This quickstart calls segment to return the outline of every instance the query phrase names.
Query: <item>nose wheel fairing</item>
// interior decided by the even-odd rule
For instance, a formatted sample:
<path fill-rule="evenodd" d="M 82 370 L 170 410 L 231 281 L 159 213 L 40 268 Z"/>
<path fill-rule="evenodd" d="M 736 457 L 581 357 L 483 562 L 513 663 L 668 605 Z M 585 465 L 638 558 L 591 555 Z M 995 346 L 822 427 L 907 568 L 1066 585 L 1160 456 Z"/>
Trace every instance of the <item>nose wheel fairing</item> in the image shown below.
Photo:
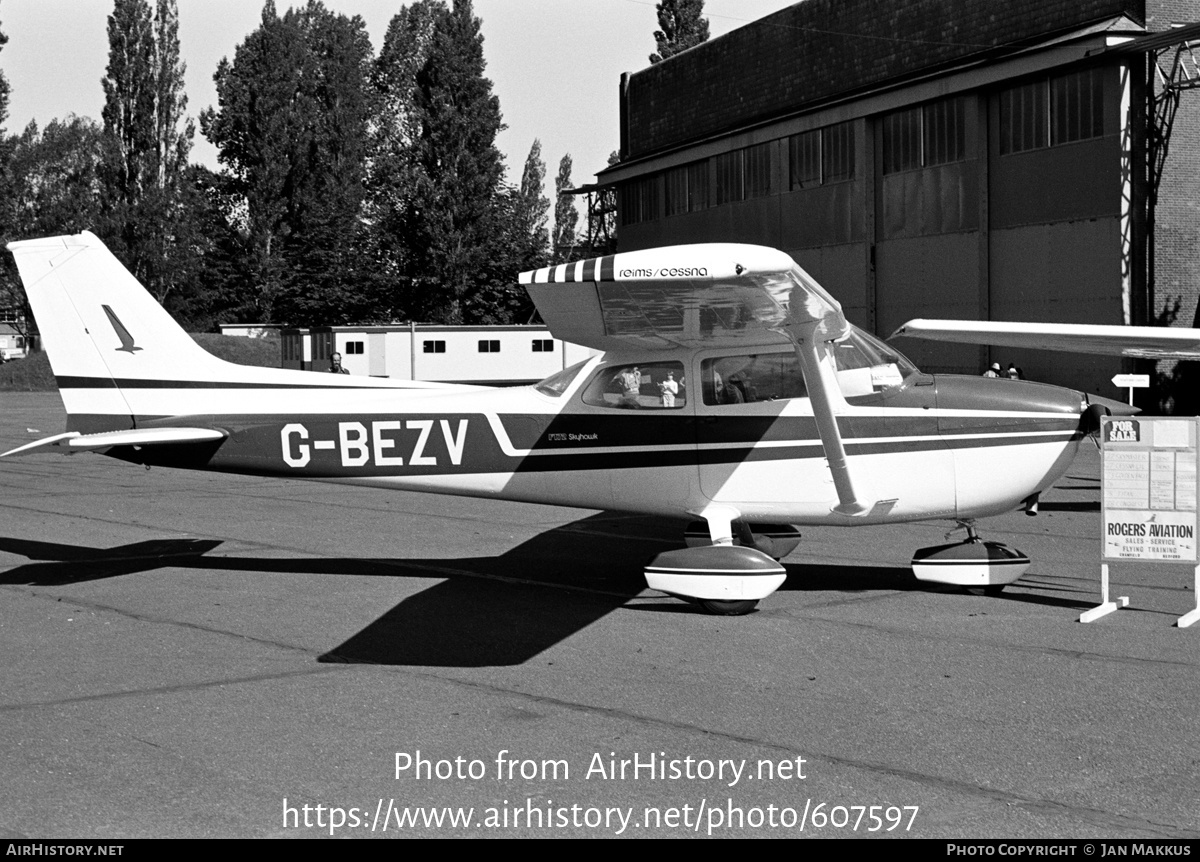
<path fill-rule="evenodd" d="M 964 541 L 921 549 L 915 553 L 911 563 L 914 574 L 919 580 L 965 587 L 968 591 L 995 594 L 1022 576 L 1031 564 L 1025 553 L 998 542 L 985 541 L 979 537 L 972 521 L 962 521 L 959 525 L 967 530 L 967 537 Z"/>

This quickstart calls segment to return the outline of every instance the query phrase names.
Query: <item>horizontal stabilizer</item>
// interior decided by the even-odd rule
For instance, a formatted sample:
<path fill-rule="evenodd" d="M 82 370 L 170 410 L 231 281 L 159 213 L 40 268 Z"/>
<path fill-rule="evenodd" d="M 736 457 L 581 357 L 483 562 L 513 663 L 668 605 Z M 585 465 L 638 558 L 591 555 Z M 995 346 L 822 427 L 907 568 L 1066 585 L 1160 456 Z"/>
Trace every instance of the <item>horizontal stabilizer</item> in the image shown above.
<path fill-rule="evenodd" d="M 228 433 L 215 429 L 182 427 L 165 428 L 132 429 L 89 434 L 70 432 L 50 436 L 24 445 L 0 454 L 0 457 L 24 455 L 45 449 L 56 449 L 67 454 L 83 451 L 93 451 L 128 445 L 141 446 L 192 443 L 225 439 Z"/>

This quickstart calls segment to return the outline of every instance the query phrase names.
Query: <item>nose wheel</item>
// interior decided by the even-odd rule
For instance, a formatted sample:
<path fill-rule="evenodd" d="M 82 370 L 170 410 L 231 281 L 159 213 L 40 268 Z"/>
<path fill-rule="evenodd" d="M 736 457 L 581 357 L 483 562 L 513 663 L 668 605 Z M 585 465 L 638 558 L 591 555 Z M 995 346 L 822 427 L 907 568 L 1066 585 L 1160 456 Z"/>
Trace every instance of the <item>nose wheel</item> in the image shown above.
<path fill-rule="evenodd" d="M 972 521 L 962 521 L 959 525 L 967 530 L 967 537 L 963 542 L 921 549 L 914 555 L 911 563 L 914 574 L 919 580 L 957 586 L 974 595 L 999 596 L 1006 586 L 1021 577 L 1031 564 L 1029 558 L 1021 552 L 1001 543 L 981 540 Z"/>
<path fill-rule="evenodd" d="M 710 614 L 725 616 L 738 616 L 747 614 L 754 610 L 758 604 L 758 600 L 722 600 L 700 599 L 697 604 Z"/>

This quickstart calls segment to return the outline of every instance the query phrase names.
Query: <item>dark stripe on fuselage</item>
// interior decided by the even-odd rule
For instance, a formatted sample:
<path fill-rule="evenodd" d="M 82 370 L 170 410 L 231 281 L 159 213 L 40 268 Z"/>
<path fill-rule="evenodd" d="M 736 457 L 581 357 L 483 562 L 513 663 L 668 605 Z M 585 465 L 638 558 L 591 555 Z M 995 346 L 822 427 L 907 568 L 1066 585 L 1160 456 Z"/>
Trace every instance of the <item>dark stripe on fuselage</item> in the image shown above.
<path fill-rule="evenodd" d="M 139 427 L 218 427 L 231 433 L 228 439 L 212 444 L 180 444 L 111 450 L 113 456 L 149 464 L 311 478 L 613 470 L 629 468 L 727 464 L 824 458 L 812 417 L 722 417 L 719 435 L 705 433 L 711 427 L 688 416 L 670 417 L 583 415 L 560 417 L 541 414 L 504 415 L 500 420 L 514 449 L 530 454 L 506 455 L 484 414 L 465 414 L 391 414 L 282 417 L 273 415 L 189 417 L 139 421 Z M 841 422 L 849 456 L 927 452 L 952 448 L 973 449 L 1044 443 L 1065 443 L 1079 436 L 1076 418 L 1037 420 L 1021 428 L 1043 434 L 1027 438 L 1002 423 L 1005 417 L 981 417 L 969 433 L 981 435 L 960 441 L 928 433 L 928 420 L 922 417 L 902 421 L 885 417 L 855 417 Z"/>
<path fill-rule="evenodd" d="M 118 379 L 95 377 L 60 376 L 55 378 L 59 389 L 104 389 L 111 388 L 134 389 L 234 389 L 238 390 L 253 389 L 275 390 L 288 389 L 313 389 L 330 390 L 342 389 L 388 391 L 406 391 L 419 388 L 423 391 L 427 391 L 426 387 L 397 387 L 337 382 L 324 384 L 284 383 L 266 383 L 227 381 L 195 381 L 148 379 Z"/>

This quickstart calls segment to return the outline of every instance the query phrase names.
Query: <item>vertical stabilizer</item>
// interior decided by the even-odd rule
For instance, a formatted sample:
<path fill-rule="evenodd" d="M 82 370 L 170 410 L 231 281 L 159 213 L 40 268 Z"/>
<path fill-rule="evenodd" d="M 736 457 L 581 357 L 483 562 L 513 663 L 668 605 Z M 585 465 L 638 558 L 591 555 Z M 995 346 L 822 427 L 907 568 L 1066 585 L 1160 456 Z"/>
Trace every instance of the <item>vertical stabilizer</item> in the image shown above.
<path fill-rule="evenodd" d="M 92 233 L 85 232 L 78 235 L 14 242 L 7 246 L 13 254 L 73 430 L 95 430 L 133 426 L 135 413 L 123 390 L 158 380 L 189 381 L 235 379 L 239 367 L 223 362 L 200 348 L 192 339 Z"/>

